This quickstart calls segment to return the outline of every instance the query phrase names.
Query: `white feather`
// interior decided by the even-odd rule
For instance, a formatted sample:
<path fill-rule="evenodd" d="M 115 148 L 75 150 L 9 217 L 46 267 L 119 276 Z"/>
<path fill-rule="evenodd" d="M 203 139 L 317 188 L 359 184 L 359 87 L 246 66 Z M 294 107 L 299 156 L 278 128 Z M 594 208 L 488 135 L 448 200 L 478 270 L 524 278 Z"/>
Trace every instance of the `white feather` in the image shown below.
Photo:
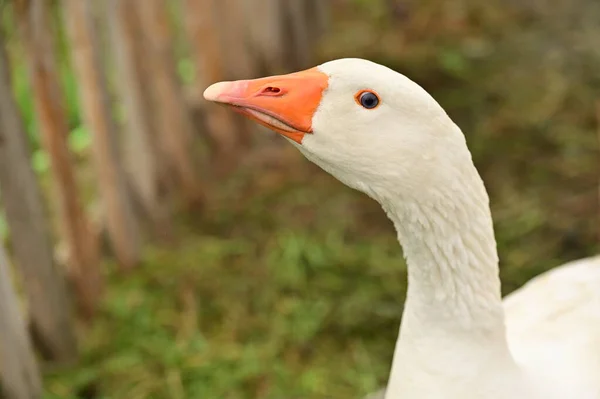
<path fill-rule="evenodd" d="M 590 399 L 600 398 L 600 256 L 575 261 L 553 269 L 531 280 L 523 287 L 507 296 L 504 300 L 508 343 L 516 362 L 541 377 L 539 383 L 551 386 L 561 382 L 563 397 Z"/>
<path fill-rule="evenodd" d="M 307 135 L 297 148 L 309 159 L 348 185 L 367 194 L 379 202 L 394 223 L 408 263 L 409 284 L 403 318 L 385 399 L 530 399 L 555 398 L 600 399 L 600 257 L 583 260 L 557 268 L 534 279 L 503 301 L 501 297 L 496 245 L 486 189 L 474 166 L 463 134 L 434 99 L 422 88 L 404 76 L 382 66 L 364 60 L 346 59 L 323 64 L 318 68 L 329 76 L 329 86 L 313 119 L 313 134 Z M 353 99 L 355 92 L 371 88 L 381 96 L 381 104 L 374 110 L 363 109 Z"/>
<path fill-rule="evenodd" d="M 380 203 L 395 227 L 408 264 L 408 290 L 385 399 L 600 399 L 600 256 L 570 263 L 539 276 L 503 300 L 501 296 L 497 251 L 487 192 L 474 165 L 463 134 L 437 102 L 420 86 L 393 70 L 365 60 L 344 58 L 317 67 L 328 76 L 328 86 L 312 119 L 312 134 L 304 135 L 301 143 L 290 140 L 307 158 L 349 186 L 365 193 Z M 372 90 L 381 98 L 377 107 L 365 110 L 354 98 L 365 90 Z M 249 111 L 253 116 L 282 131 L 290 128 L 275 117 Z M 215 102 L 223 89 L 231 88 L 231 83 L 217 83 L 206 90 L 205 97 Z"/>

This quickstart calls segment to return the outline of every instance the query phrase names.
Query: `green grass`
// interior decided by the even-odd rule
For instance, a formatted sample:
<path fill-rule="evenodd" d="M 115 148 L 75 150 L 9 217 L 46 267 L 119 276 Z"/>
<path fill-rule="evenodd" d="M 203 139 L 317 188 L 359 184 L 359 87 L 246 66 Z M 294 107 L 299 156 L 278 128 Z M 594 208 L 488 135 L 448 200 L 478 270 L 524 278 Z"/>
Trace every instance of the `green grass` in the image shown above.
<path fill-rule="evenodd" d="M 214 200 L 205 219 L 200 224 L 182 223 L 175 248 L 149 247 L 140 270 L 128 276 L 119 275 L 110 264 L 109 287 L 99 318 L 91 328 L 83 330 L 83 357 L 80 366 L 47 376 L 47 398 L 78 398 L 93 385 L 101 398 L 308 398 L 358 398 L 385 383 L 395 342 L 406 286 L 405 266 L 391 226 L 376 203 L 347 189 L 303 160 L 277 171 L 253 170 L 254 179 L 241 173 L 223 184 L 220 196 Z M 510 291 L 534 275 L 564 260 L 560 245 L 551 239 L 538 231 L 548 217 L 530 212 L 525 215 L 511 214 L 512 206 L 495 210 L 503 216 L 497 226 L 506 290 Z M 520 204 L 524 209 L 535 208 L 536 204 Z"/>
<path fill-rule="evenodd" d="M 93 382 L 107 398 L 293 398 L 348 397 L 376 389 L 387 368 L 382 359 L 389 359 L 400 312 L 405 284 L 404 269 L 400 250 L 387 223 L 372 225 L 370 234 L 363 234 L 353 209 L 365 201 L 347 190 L 332 186 L 329 178 L 318 174 L 287 183 L 284 193 L 277 186 L 247 200 L 243 209 L 235 199 L 220 201 L 219 208 L 213 210 L 216 217 L 203 222 L 202 233 L 194 226 L 183 227 L 177 247 L 168 249 L 150 248 L 139 272 L 126 277 L 111 273 L 109 289 L 100 315 L 92 328 L 85 332 L 83 365 L 47 378 L 48 398 L 75 398 L 78 391 Z M 282 228 L 280 219 L 284 214 L 302 216 L 297 222 Z M 340 223 L 331 228 L 326 215 L 338 215 Z"/>

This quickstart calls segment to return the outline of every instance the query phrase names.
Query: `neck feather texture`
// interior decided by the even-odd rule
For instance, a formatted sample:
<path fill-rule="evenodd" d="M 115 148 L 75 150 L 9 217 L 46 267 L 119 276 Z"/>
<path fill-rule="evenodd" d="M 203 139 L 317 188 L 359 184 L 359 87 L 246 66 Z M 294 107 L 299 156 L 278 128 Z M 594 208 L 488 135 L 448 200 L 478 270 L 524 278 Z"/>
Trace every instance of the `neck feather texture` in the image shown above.
<path fill-rule="evenodd" d="M 458 333 L 464 331 L 471 335 L 478 332 L 485 334 L 503 329 L 503 318 L 497 253 L 487 196 L 484 190 L 475 190 L 467 185 L 457 190 L 440 191 L 428 201 L 403 204 L 401 209 L 390 209 L 389 213 L 393 221 L 409 267 L 409 283 L 406 312 L 419 312 L 419 319 L 424 322 L 429 321 Z"/>
<path fill-rule="evenodd" d="M 405 195 L 400 198 L 389 197 L 381 203 L 394 224 L 408 264 L 408 290 L 399 338 L 396 348 L 389 389 L 408 394 L 404 397 L 414 397 L 409 392 L 416 392 L 423 397 L 432 389 L 445 390 L 444 381 L 449 381 L 449 386 L 468 386 L 484 374 L 484 370 L 492 362 L 494 367 L 515 368 L 506 343 L 497 254 L 488 197 L 482 182 L 474 166 L 469 162 L 458 176 L 454 184 L 439 185 L 425 197 L 409 198 Z"/>

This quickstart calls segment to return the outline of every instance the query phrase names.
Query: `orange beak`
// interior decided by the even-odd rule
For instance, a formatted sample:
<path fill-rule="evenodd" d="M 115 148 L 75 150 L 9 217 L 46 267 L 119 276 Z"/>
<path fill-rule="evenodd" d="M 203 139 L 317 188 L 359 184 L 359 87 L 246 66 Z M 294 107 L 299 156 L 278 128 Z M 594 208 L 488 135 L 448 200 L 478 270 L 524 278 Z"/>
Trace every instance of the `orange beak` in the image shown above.
<path fill-rule="evenodd" d="M 232 82 L 221 82 L 212 85 L 205 90 L 204 99 L 228 105 L 236 111 L 266 127 L 300 144 L 305 134 L 312 133 L 312 122 L 313 116 L 321 101 L 323 93 L 328 86 L 328 76 L 321 72 L 316 68 L 285 75 L 249 80 L 243 80 Z"/>

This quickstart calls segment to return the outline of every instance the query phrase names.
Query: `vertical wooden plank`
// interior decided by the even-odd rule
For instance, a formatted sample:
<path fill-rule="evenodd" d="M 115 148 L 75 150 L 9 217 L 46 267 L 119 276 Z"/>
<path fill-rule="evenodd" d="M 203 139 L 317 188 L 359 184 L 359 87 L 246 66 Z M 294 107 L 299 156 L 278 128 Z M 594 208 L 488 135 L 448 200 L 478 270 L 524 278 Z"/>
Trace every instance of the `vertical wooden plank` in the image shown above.
<path fill-rule="evenodd" d="M 309 14 L 314 21 L 311 25 L 311 31 L 314 31 L 313 38 L 313 42 L 321 38 L 327 31 L 331 22 L 331 9 L 332 7 L 331 0 L 310 0 L 309 4 L 312 10 Z"/>
<path fill-rule="evenodd" d="M 25 287 L 31 315 L 32 326 L 38 337 L 45 355 L 54 360 L 65 361 L 72 360 L 76 355 L 76 343 L 66 287 L 62 274 L 57 270 L 54 264 L 52 246 L 49 233 L 49 226 L 42 203 L 42 198 L 36 178 L 31 166 L 30 157 L 23 120 L 12 95 L 12 91 L 8 59 L 5 49 L 4 37 L 0 31 L 0 192 L 10 231 L 17 264 L 24 277 Z"/>
<path fill-rule="evenodd" d="M 263 69 L 260 74 L 279 74 L 289 72 L 286 68 L 285 53 L 285 17 L 284 10 L 287 4 L 279 0 L 245 0 L 244 3 L 246 20 L 248 20 L 249 27 L 252 43 L 252 49 L 260 55 Z"/>
<path fill-rule="evenodd" d="M 12 280 L 7 257 L 1 242 L 0 245 L 0 376 L 4 398 L 9 399 L 37 399 L 42 397 L 42 384 L 40 375 L 33 350 L 20 309 L 18 298 L 12 284 Z"/>
<path fill-rule="evenodd" d="M 184 0 L 184 20 L 191 47 L 192 56 L 196 62 L 197 71 L 196 84 L 200 91 L 209 84 L 224 77 L 223 68 L 223 52 L 220 44 L 219 23 L 216 0 Z"/>
<path fill-rule="evenodd" d="M 224 108 L 214 104 L 206 104 L 202 97 L 203 91 L 211 84 L 225 79 L 223 54 L 224 50 L 220 40 L 220 23 L 215 0 L 184 0 L 184 20 L 187 33 L 190 43 L 191 53 L 196 69 L 193 96 L 194 101 L 202 102 L 209 138 L 211 142 L 212 156 L 211 164 L 216 166 L 219 174 L 226 172 L 235 165 L 238 151 L 238 130 L 240 126 L 236 122 L 233 114 Z"/>
<path fill-rule="evenodd" d="M 167 176 L 164 158 L 160 156 L 156 127 L 156 118 L 153 112 L 147 65 L 145 61 L 146 53 L 139 19 L 132 0 L 110 0 L 104 7 L 103 14 L 108 25 L 110 45 L 114 55 L 116 69 L 115 76 L 119 96 L 125 112 L 124 131 L 122 137 L 125 167 L 133 187 L 144 209 L 144 217 L 150 222 L 155 233 L 160 236 L 169 236 L 172 229 L 168 204 L 165 200 L 163 186 Z"/>
<path fill-rule="evenodd" d="M 225 69 L 229 78 L 236 79 L 248 79 L 258 77 L 258 65 L 257 60 L 252 51 L 248 25 L 251 21 L 246 16 L 244 12 L 244 0 L 221 0 L 218 2 L 217 17 L 221 23 L 218 27 L 219 34 L 222 38 L 222 45 L 225 50 L 223 59 Z"/>
<path fill-rule="evenodd" d="M 82 206 L 76 184 L 71 157 L 67 145 L 68 129 L 63 96 L 58 84 L 60 80 L 56 69 L 53 36 L 49 23 L 48 7 L 49 3 L 45 0 L 30 0 L 15 3 L 29 63 L 32 94 L 37 113 L 43 145 L 49 156 L 61 229 L 66 243 L 70 266 L 78 297 L 77 304 L 84 315 L 92 316 L 102 288 L 102 277 L 99 266 L 98 242 Z"/>
<path fill-rule="evenodd" d="M 151 69 L 152 81 L 147 83 L 152 85 L 155 104 L 154 110 L 158 119 L 159 142 L 164 143 L 164 148 L 183 192 L 186 203 L 199 205 L 203 202 L 204 196 L 200 177 L 196 163 L 192 155 L 193 139 L 193 125 L 189 109 L 183 95 L 183 90 L 177 76 L 173 48 L 173 37 L 166 12 L 164 0 L 138 0 L 135 4 L 142 22 L 143 31 L 149 47 L 146 61 Z"/>
<path fill-rule="evenodd" d="M 223 68 L 227 79 L 249 79 L 259 77 L 260 73 L 259 60 L 252 48 L 251 32 L 249 28 L 250 18 L 246 15 L 244 6 L 245 0 L 218 0 L 217 5 L 217 20 L 221 22 L 218 26 L 218 34 L 221 39 L 221 45 L 223 49 Z M 256 140 L 262 140 L 267 136 L 253 135 L 255 126 L 251 121 L 236 115 L 235 120 L 239 127 L 237 131 L 239 144 L 247 148 Z"/>
<path fill-rule="evenodd" d="M 291 43 L 293 47 L 294 59 L 296 64 L 293 69 L 300 69 L 310 67 L 312 60 L 312 50 L 310 36 L 310 24 L 309 17 L 307 13 L 306 0 L 288 0 L 287 4 L 288 6 L 287 20 L 291 27 L 292 39 Z"/>
<path fill-rule="evenodd" d="M 109 238 L 117 260 L 123 269 L 131 269 L 140 262 L 141 241 L 137 224 L 133 211 L 131 199 L 128 194 L 124 172 L 115 137 L 116 128 L 111 114 L 106 80 L 99 57 L 98 34 L 90 0 L 63 0 L 64 17 L 71 44 L 71 54 L 75 74 L 78 79 L 79 96 L 85 123 L 89 128 L 93 138 L 92 152 L 98 181 L 100 194 L 106 213 Z"/>

